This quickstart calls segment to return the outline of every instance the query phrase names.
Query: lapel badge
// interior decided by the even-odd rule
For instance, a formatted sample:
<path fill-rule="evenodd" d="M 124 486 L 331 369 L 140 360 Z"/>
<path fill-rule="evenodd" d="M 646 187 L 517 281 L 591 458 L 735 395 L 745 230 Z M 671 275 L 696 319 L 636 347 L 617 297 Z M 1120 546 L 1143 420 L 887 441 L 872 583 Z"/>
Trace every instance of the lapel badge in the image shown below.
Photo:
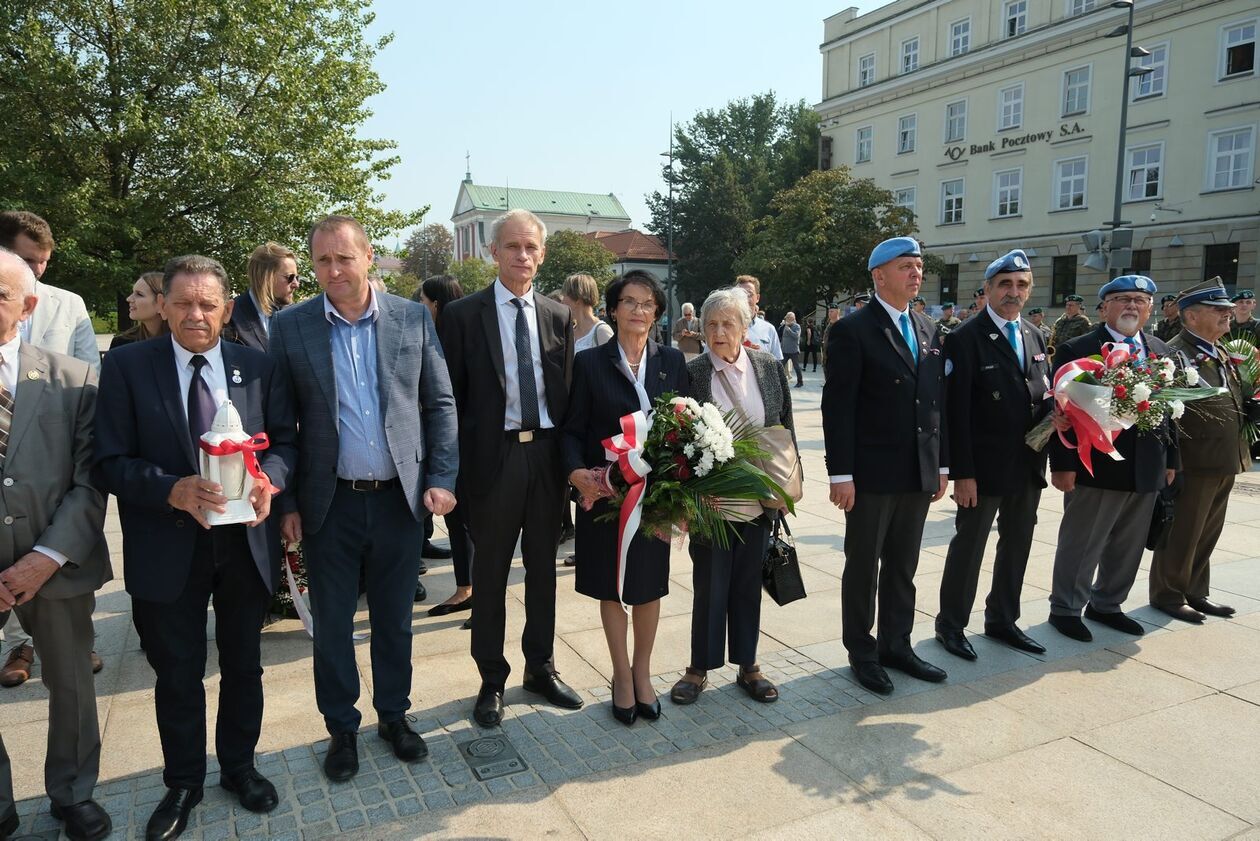
<path fill-rule="evenodd" d="M 999 391 L 993 391 L 992 396 L 993 400 L 998 401 L 1002 398 Z"/>
<path fill-rule="evenodd" d="M 27 374 L 27 379 L 32 381 L 39 379 L 40 375 L 38 371 L 34 370 L 29 370 Z"/>
<path fill-rule="evenodd" d="M 1033 361 L 1036 362 L 1044 362 L 1046 357 L 1045 353 L 1034 354 Z"/>
<path fill-rule="evenodd" d="M 232 382 L 237 385 L 240 385 L 242 382 L 242 378 L 239 369 L 233 369 L 232 374 Z"/>
<path fill-rule="evenodd" d="M 998 339 L 999 335 L 1000 334 L 994 333 L 989 334 L 989 336 L 990 340 L 994 340 Z"/>
<path fill-rule="evenodd" d="M 659 380 L 663 382 L 666 380 L 666 373 L 662 370 L 658 375 Z"/>

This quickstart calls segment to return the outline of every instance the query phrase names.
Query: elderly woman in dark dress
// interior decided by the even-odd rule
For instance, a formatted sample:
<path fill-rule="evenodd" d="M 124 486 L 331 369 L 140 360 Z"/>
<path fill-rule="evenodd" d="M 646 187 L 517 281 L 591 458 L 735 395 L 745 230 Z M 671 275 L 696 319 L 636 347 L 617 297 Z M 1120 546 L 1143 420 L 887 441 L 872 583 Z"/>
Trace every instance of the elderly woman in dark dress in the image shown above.
<path fill-rule="evenodd" d="M 615 510 L 601 497 L 593 470 L 608 465 L 601 441 L 620 432 L 619 418 L 650 406 L 662 393 L 689 394 L 689 380 L 682 352 L 650 341 L 648 332 L 665 306 L 665 296 L 658 282 L 647 272 L 631 271 L 611 282 L 605 294 L 607 309 L 615 328 L 615 340 L 576 354 L 568 415 L 561 444 L 568 479 L 587 500 L 598 500 L 590 511 L 578 510 L 576 522 L 576 591 L 600 601 L 601 618 L 613 664 L 612 712 L 621 723 L 632 724 L 639 715 L 652 720 L 660 716 L 660 705 L 652 688 L 650 660 L 660 614 L 660 599 L 668 593 L 670 542 L 642 532 L 633 535 L 626 564 L 624 588 L 619 602 L 617 588 L 617 521 L 596 522 L 596 516 Z M 627 647 L 628 618 L 621 602 L 631 606 L 634 634 L 633 659 Z"/>

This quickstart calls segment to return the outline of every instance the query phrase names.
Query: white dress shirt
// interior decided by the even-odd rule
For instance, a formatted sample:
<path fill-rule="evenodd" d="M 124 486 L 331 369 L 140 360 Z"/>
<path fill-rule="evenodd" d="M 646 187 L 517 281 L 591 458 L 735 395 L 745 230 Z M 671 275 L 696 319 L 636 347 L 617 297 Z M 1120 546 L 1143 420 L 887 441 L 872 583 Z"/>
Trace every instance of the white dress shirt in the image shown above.
<path fill-rule="evenodd" d="M 1140 329 L 1138 333 L 1131 337 L 1127 337 L 1123 334 L 1113 329 L 1111 326 L 1104 323 L 1106 329 L 1116 343 L 1127 345 L 1130 338 L 1136 343 L 1137 359 L 1145 359 L 1146 355 L 1146 350 Z"/>
<path fill-rule="evenodd" d="M 991 305 L 986 305 L 986 309 L 993 322 L 997 325 L 1002 339 L 1009 344 L 1010 340 L 1006 324 L 1014 324 L 1016 341 L 1018 348 L 1017 357 L 1021 362 L 1027 359 L 1022 332 L 1020 318 L 1018 317 L 1014 320 L 1009 322 L 994 310 Z"/>
<path fill-rule="evenodd" d="M 747 338 L 759 345 L 761 350 L 770 354 L 778 361 L 783 362 L 783 356 L 780 339 L 776 329 L 758 315 L 748 329 Z"/>
<path fill-rule="evenodd" d="M 225 371 L 220 342 L 216 342 L 215 346 L 200 355 L 204 356 L 208 363 L 201 368 L 201 376 L 208 386 L 217 408 L 228 400 L 227 385 L 227 375 Z M 192 359 L 195 354 L 181 346 L 172 334 L 172 340 L 176 362 L 176 367 L 180 388 L 180 403 L 187 423 L 187 397 L 194 370 Z"/>
<path fill-rule="evenodd" d="M 494 291 L 504 365 L 506 406 L 504 424 L 504 430 L 518 430 L 522 428 L 522 417 L 516 347 L 516 326 L 517 306 L 512 302 L 515 297 L 496 277 Z M 554 424 L 549 414 L 541 362 L 541 348 L 533 289 L 523 297 L 525 318 L 528 329 L 539 413 L 539 427 L 543 429 L 553 428 Z"/>

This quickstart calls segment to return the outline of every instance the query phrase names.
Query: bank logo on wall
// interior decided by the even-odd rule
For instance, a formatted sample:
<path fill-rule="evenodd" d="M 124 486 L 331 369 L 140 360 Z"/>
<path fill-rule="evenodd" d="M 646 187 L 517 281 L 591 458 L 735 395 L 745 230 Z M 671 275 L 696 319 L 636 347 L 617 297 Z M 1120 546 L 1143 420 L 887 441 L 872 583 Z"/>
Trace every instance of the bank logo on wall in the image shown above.
<path fill-rule="evenodd" d="M 977 144 L 947 146 L 943 155 L 953 161 L 959 161 L 972 156 L 995 153 L 1033 145 L 1054 140 L 1058 140 L 1085 133 L 1084 129 L 1078 122 L 1060 124 L 1057 131 L 1049 130 L 1020 135 L 1004 136 L 999 139 Z"/>

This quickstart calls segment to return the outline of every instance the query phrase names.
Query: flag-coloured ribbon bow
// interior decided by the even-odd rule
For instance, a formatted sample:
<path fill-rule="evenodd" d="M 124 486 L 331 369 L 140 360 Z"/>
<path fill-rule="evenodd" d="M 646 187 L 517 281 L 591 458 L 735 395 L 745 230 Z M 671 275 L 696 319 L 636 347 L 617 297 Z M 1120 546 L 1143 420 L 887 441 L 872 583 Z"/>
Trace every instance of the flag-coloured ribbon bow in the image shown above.
<path fill-rule="evenodd" d="M 651 421 L 644 411 L 637 411 L 621 417 L 619 423 L 622 432 L 602 441 L 607 459 L 616 465 L 627 484 L 628 488 L 621 506 L 618 519 L 617 591 L 619 600 L 625 608 L 623 595 L 628 553 L 634 535 L 638 532 L 641 520 L 643 498 L 646 488 L 646 478 L 653 468 L 642 456 Z"/>

